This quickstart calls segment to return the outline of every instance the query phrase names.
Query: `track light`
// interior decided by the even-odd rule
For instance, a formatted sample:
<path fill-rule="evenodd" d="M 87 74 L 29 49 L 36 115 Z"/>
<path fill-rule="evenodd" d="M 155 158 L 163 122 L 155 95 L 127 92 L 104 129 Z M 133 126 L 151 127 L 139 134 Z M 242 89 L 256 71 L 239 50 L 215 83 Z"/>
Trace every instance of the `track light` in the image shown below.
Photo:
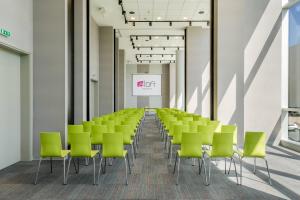
<path fill-rule="evenodd" d="M 169 40 L 169 38 L 171 37 L 167 36 L 167 40 Z"/>
<path fill-rule="evenodd" d="M 163 53 L 162 56 L 163 57 L 164 57 Z"/>
<path fill-rule="evenodd" d="M 125 24 L 128 24 L 128 22 L 126 18 L 125 20 Z"/>
<path fill-rule="evenodd" d="M 136 40 L 138 40 L 138 36 L 136 36 Z"/>
<path fill-rule="evenodd" d="M 161 59 L 160 62 L 161 63 L 162 63 Z"/>
<path fill-rule="evenodd" d="M 151 47 L 151 50 L 153 50 L 153 47 Z"/>
<path fill-rule="evenodd" d="M 134 25 L 132 26 L 135 26 L 135 22 L 131 23 Z"/>
<path fill-rule="evenodd" d="M 149 22 L 149 26 L 152 26 L 152 22 Z"/>
<path fill-rule="evenodd" d="M 149 40 L 152 40 L 152 36 L 149 36 Z"/>
<path fill-rule="evenodd" d="M 170 20 L 169 25 L 172 26 L 172 22 Z"/>
<path fill-rule="evenodd" d="M 184 40 L 184 36 L 182 36 L 182 40 Z"/>
<path fill-rule="evenodd" d="M 119 5 L 123 4 L 122 3 L 122 0 L 119 0 Z"/>
<path fill-rule="evenodd" d="M 210 24 L 209 20 L 208 22 L 207 20 L 207 26 L 211 25 Z"/>
<path fill-rule="evenodd" d="M 150 57 L 152 57 L 152 54 L 150 54 Z"/>
<path fill-rule="evenodd" d="M 138 50 L 140 50 L 139 46 L 137 49 Z"/>
<path fill-rule="evenodd" d="M 135 46 L 133 46 L 133 49 L 135 49 Z"/>
<path fill-rule="evenodd" d="M 122 13 L 124 16 L 126 13 L 126 11 L 123 10 Z"/>
<path fill-rule="evenodd" d="M 189 26 L 192 26 L 192 21 L 190 21 L 189 24 Z"/>
<path fill-rule="evenodd" d="M 163 46 L 163 50 L 166 50 L 165 46 L 164 48 Z"/>
<path fill-rule="evenodd" d="M 177 49 L 180 50 L 179 46 Z"/>

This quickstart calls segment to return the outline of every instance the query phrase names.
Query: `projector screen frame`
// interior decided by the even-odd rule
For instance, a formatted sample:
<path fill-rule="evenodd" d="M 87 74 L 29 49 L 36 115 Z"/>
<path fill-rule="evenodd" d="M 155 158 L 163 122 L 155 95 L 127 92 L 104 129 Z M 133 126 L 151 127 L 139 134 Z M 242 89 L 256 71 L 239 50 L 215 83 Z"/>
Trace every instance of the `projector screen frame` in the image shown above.
<path fill-rule="evenodd" d="M 152 74 L 148 73 L 132 73 L 131 76 L 131 85 L 132 91 L 131 96 L 137 97 L 141 96 L 139 97 L 162 97 L 162 74 L 160 73 L 161 74 L 155 73 Z M 153 75 L 160 76 L 160 95 L 134 95 L 134 91 L 133 76 L 136 75 Z"/>

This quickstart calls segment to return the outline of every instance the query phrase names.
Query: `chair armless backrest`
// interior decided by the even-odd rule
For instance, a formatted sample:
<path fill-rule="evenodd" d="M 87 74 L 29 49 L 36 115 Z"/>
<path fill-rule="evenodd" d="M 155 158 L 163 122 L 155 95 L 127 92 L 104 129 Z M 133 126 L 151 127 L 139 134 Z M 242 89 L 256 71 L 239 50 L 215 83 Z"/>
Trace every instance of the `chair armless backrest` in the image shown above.
<path fill-rule="evenodd" d="M 123 133 L 119 132 L 115 132 L 117 133 L 103 133 L 103 139 L 102 152 L 102 156 L 105 157 L 122 157 L 123 155 L 124 150 L 123 141 Z"/>
<path fill-rule="evenodd" d="M 107 126 L 107 130 L 110 134 L 111 133 L 115 132 L 115 121 L 111 120 L 107 120 L 109 121 L 103 121 L 102 124 Z"/>
<path fill-rule="evenodd" d="M 210 126 L 205 126 L 199 125 L 198 128 L 198 133 L 201 135 L 202 139 L 202 144 L 205 145 L 212 145 L 213 138 L 214 134 L 214 128 Z"/>
<path fill-rule="evenodd" d="M 40 156 L 43 157 L 60 157 L 61 155 L 62 146 L 60 133 L 58 132 L 41 132 L 40 135 Z"/>
<path fill-rule="evenodd" d="M 233 133 L 233 145 L 237 145 L 237 126 L 233 125 L 223 125 L 221 128 L 221 133 L 225 133 L 225 132 L 229 133 Z"/>
<path fill-rule="evenodd" d="M 123 143 L 127 143 L 126 144 L 130 143 L 131 139 L 131 134 L 132 136 L 131 130 L 132 130 L 130 126 L 128 125 L 116 125 L 115 128 L 115 132 L 119 132 L 123 133 Z"/>
<path fill-rule="evenodd" d="M 71 144 L 71 138 L 72 140 L 71 136 L 72 138 L 71 134 L 74 133 L 79 133 L 84 132 L 84 130 L 83 125 L 68 125 L 68 144 Z"/>
<path fill-rule="evenodd" d="M 220 133 L 215 133 L 213 137 L 212 148 L 212 156 L 221 157 L 231 157 L 233 154 L 233 133 L 224 133 L 218 134 Z"/>
<path fill-rule="evenodd" d="M 183 132 L 182 134 L 181 149 L 181 153 L 183 156 L 192 157 L 201 157 L 202 155 L 202 145 L 201 136 L 199 133 Z"/>
<path fill-rule="evenodd" d="M 221 132 L 221 123 L 218 121 L 209 121 L 207 125 L 213 127 L 214 128 L 214 132 Z"/>
<path fill-rule="evenodd" d="M 71 139 L 72 137 L 71 144 L 71 156 L 74 157 L 90 157 L 91 155 L 91 140 L 89 132 L 82 132 L 80 133 L 71 133 Z"/>
<path fill-rule="evenodd" d="M 245 134 L 244 149 L 243 156 L 248 157 L 264 157 L 266 153 L 265 154 L 266 144 L 266 134 L 263 132 L 246 132 Z"/>
<path fill-rule="evenodd" d="M 82 125 L 83 124 L 84 133 L 85 132 L 91 132 L 91 129 L 92 125 L 95 125 L 95 122 L 93 121 L 83 121 Z"/>
<path fill-rule="evenodd" d="M 91 129 L 91 140 L 93 144 L 97 144 L 102 143 L 103 139 L 103 133 L 107 132 L 107 126 L 105 125 L 93 125 Z"/>

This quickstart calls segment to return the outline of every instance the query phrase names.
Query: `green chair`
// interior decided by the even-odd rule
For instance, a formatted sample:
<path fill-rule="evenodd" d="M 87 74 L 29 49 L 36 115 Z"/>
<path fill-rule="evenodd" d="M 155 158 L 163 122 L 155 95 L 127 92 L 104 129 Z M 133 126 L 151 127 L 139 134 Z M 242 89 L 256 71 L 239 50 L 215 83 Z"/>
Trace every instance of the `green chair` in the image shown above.
<path fill-rule="evenodd" d="M 199 125 L 198 128 L 198 132 L 201 136 L 202 140 L 202 144 L 205 150 L 206 149 L 210 149 L 211 146 L 213 141 L 214 131 L 214 127 L 210 126 L 205 126 Z"/>
<path fill-rule="evenodd" d="M 107 132 L 107 126 L 105 125 L 93 125 L 91 129 L 91 144 L 94 145 L 102 145 L 103 137 L 103 133 Z"/>
<path fill-rule="evenodd" d="M 205 152 L 208 156 L 209 160 L 209 168 L 208 175 L 209 185 L 211 182 L 211 159 L 224 158 L 226 159 L 229 158 L 233 161 L 234 164 L 236 177 L 237 183 L 238 185 L 238 178 L 236 170 L 236 166 L 234 158 L 234 152 L 232 147 L 233 145 L 233 133 L 217 133 L 213 135 L 213 137 L 212 150 L 209 150 Z M 225 163 L 225 175 L 226 173 L 226 161 Z"/>
<path fill-rule="evenodd" d="M 84 128 L 83 125 L 68 125 L 68 145 L 70 145 L 71 137 L 72 133 L 79 133 L 84 132 Z"/>
<path fill-rule="evenodd" d="M 198 159 L 199 169 L 199 175 L 201 172 L 202 162 L 204 166 L 205 176 L 205 183 L 207 186 L 207 177 L 206 172 L 205 161 L 203 158 L 202 146 L 201 135 L 198 133 L 193 133 L 187 132 L 182 134 L 181 149 L 177 151 L 176 157 L 175 160 L 174 170 L 173 173 L 175 173 L 175 172 L 177 161 L 178 159 L 178 172 L 177 176 L 176 183 L 178 186 L 179 177 L 180 163 L 180 159 L 183 158 L 196 158 Z M 201 158 L 201 162 L 200 164 L 200 160 Z"/>
<path fill-rule="evenodd" d="M 170 139 L 169 150 L 169 164 L 171 165 L 173 149 L 173 146 L 176 146 L 181 145 L 182 135 L 183 132 L 188 132 L 189 130 L 189 126 L 185 125 L 175 124 L 177 125 L 174 125 L 173 137 L 171 141 Z"/>
<path fill-rule="evenodd" d="M 94 124 L 95 126 L 95 121 L 83 121 L 82 125 L 83 123 L 83 128 L 84 130 L 82 131 L 87 132 L 91 132 L 91 129 Z"/>
<path fill-rule="evenodd" d="M 221 128 L 221 133 L 233 133 L 233 145 L 236 146 L 237 144 L 237 126 L 235 125 L 222 125 Z"/>
<path fill-rule="evenodd" d="M 127 150 L 124 150 L 123 139 L 123 133 L 119 132 L 117 133 L 104 133 L 103 136 L 102 155 L 101 159 L 100 160 L 100 165 L 98 175 L 98 184 L 99 182 L 102 165 L 103 157 L 106 161 L 107 158 L 124 158 L 125 164 L 125 173 L 126 185 L 128 185 L 128 181 L 127 176 L 128 172 L 127 171 L 127 167 L 129 167 L 129 173 L 131 173 L 130 165 Z"/>
<path fill-rule="evenodd" d="M 246 132 L 245 135 L 244 146 L 243 150 L 238 150 L 237 152 L 240 158 L 240 184 L 242 184 L 242 159 L 245 158 L 254 158 L 254 174 L 256 170 L 256 158 L 260 158 L 265 160 L 266 167 L 268 174 L 269 180 L 269 184 L 272 185 L 271 178 L 268 165 L 268 162 L 266 158 L 266 134 L 263 132 Z"/>
<path fill-rule="evenodd" d="M 131 148 L 132 162 L 134 166 L 135 154 L 135 149 L 134 140 L 131 139 L 132 134 L 131 132 L 132 130 L 130 126 L 128 125 L 116 125 L 115 127 L 115 131 L 118 132 L 124 133 L 123 134 L 123 144 L 126 146 L 124 147 L 128 146 L 132 147 Z"/>
<path fill-rule="evenodd" d="M 70 151 L 68 150 L 62 150 L 62 146 L 60 133 L 58 132 L 41 132 L 40 135 L 40 157 L 36 174 L 34 184 L 37 184 L 38 176 L 42 160 L 49 157 L 51 160 L 51 174 L 52 172 L 52 158 L 62 158 L 63 160 L 63 171 L 64 177 L 63 184 L 66 184 L 65 166 L 65 162 L 68 157 L 68 155 Z"/>
<path fill-rule="evenodd" d="M 94 186 L 96 184 L 95 173 L 95 159 L 96 155 L 100 152 L 97 150 L 92 150 L 91 147 L 91 141 L 90 134 L 87 132 L 84 132 L 80 133 L 71 133 L 71 138 L 72 138 L 71 142 L 71 146 L 70 157 L 68 165 L 67 175 L 66 182 L 68 179 L 68 177 L 70 165 L 72 158 L 92 158 L 93 160 L 93 171 L 94 173 L 93 178 L 93 182 Z"/>

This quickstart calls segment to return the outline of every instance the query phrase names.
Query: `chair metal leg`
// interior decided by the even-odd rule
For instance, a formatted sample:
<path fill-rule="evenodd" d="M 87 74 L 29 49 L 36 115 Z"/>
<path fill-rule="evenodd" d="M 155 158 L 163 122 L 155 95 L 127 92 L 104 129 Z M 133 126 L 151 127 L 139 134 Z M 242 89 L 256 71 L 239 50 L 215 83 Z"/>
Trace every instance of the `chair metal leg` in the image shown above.
<path fill-rule="evenodd" d="M 89 158 L 85 158 L 85 165 L 88 166 L 89 164 Z"/>
<path fill-rule="evenodd" d="M 93 184 L 96 185 L 95 171 L 96 171 L 95 161 L 95 157 L 93 157 Z"/>
<path fill-rule="evenodd" d="M 195 166 L 196 164 L 196 159 L 194 158 L 192 158 L 192 166 Z"/>
<path fill-rule="evenodd" d="M 169 155 L 169 165 L 171 165 L 172 157 L 173 147 L 173 143 L 172 145 L 170 141 Z"/>
<path fill-rule="evenodd" d="M 72 162 L 74 166 L 75 172 L 78 173 L 75 161 L 75 159 L 73 159 Z"/>
<path fill-rule="evenodd" d="M 234 158 L 232 156 L 231 161 L 233 161 L 235 170 L 236 178 L 237 184 L 239 184 L 238 179 L 237 171 L 236 168 L 236 164 Z"/>
<path fill-rule="evenodd" d="M 69 159 L 67 171 L 66 178 L 66 183 L 67 185 L 69 171 L 70 165 L 72 158 L 71 156 Z"/>
<path fill-rule="evenodd" d="M 225 173 L 226 175 L 226 167 L 227 159 L 225 157 L 225 171 L 224 169 Z"/>
<path fill-rule="evenodd" d="M 271 177 L 270 174 L 267 160 L 265 159 L 264 158 L 266 165 L 269 178 L 269 184 L 272 185 Z"/>
<path fill-rule="evenodd" d="M 106 160 L 108 159 L 104 158 L 104 163 L 103 174 L 107 173 L 106 172 Z"/>
<path fill-rule="evenodd" d="M 42 158 L 39 159 L 41 160 L 39 160 L 36 174 L 34 184 L 36 185 L 37 184 L 38 176 L 40 168 L 41 162 L 42 162 Z"/>
<path fill-rule="evenodd" d="M 50 172 L 52 175 L 53 171 L 53 166 L 52 157 L 50 157 Z"/>
<path fill-rule="evenodd" d="M 202 160 L 200 163 L 200 158 L 196 159 L 198 160 L 199 174 L 201 174 L 201 170 L 200 172 L 201 166 L 201 164 Z"/>
<path fill-rule="evenodd" d="M 254 158 L 254 167 L 253 172 L 255 175 L 256 171 L 256 158 Z"/>
<path fill-rule="evenodd" d="M 78 166 L 77 164 L 78 167 L 77 170 L 78 168 L 77 173 L 79 173 L 80 163 L 80 157 L 79 159 L 78 157 L 77 162 Z"/>
<path fill-rule="evenodd" d="M 227 170 L 227 174 L 229 174 L 231 169 L 232 159 L 233 158 L 231 158 L 228 171 Z"/>
<path fill-rule="evenodd" d="M 64 174 L 63 180 L 63 184 L 66 185 L 66 176 L 65 171 L 66 173 L 65 168 L 65 162 L 67 157 L 64 157 L 63 160 L 63 176 Z"/>
<path fill-rule="evenodd" d="M 128 166 L 129 170 L 129 174 L 131 174 L 131 170 L 130 161 L 128 153 L 127 152 L 127 156 L 126 154 L 127 158 Z"/>
<path fill-rule="evenodd" d="M 203 165 L 205 176 L 205 183 L 207 187 L 210 183 L 208 183 L 207 175 L 206 168 L 206 164 L 204 159 L 202 156 L 202 160 L 201 158 Z M 210 161 L 209 159 L 209 163 L 210 165 Z M 202 165 L 201 164 L 201 166 L 202 166 Z M 201 171 L 200 172 L 201 174 Z"/>
<path fill-rule="evenodd" d="M 125 174 L 126 172 L 125 177 L 126 181 L 125 184 L 128 185 L 127 172 L 128 174 L 127 169 L 127 164 L 126 157 L 124 157 L 125 167 Z"/>
<path fill-rule="evenodd" d="M 98 178 L 98 183 L 99 185 L 100 176 L 101 172 L 102 164 L 103 157 L 101 157 L 99 165 Z"/>
<path fill-rule="evenodd" d="M 208 186 L 211 182 L 211 160 L 209 157 L 208 170 Z"/>
<path fill-rule="evenodd" d="M 132 164 L 134 167 L 135 154 L 134 156 L 135 152 L 134 154 L 135 150 L 134 152 L 134 147 L 132 143 L 131 148 L 132 160 Z"/>
<path fill-rule="evenodd" d="M 175 174 L 176 166 L 178 158 L 178 154 L 176 152 L 175 162 L 174 167 L 173 174 Z"/>
<path fill-rule="evenodd" d="M 240 157 L 240 185 L 242 185 L 242 166 L 243 164 L 242 157 Z"/>
<path fill-rule="evenodd" d="M 178 155 L 178 172 L 176 181 L 176 185 L 178 185 L 179 179 L 180 163 L 180 158 Z"/>
<path fill-rule="evenodd" d="M 201 159 L 200 167 L 199 169 L 199 173 L 200 175 L 202 171 L 202 167 L 204 163 L 204 159 Z"/>

